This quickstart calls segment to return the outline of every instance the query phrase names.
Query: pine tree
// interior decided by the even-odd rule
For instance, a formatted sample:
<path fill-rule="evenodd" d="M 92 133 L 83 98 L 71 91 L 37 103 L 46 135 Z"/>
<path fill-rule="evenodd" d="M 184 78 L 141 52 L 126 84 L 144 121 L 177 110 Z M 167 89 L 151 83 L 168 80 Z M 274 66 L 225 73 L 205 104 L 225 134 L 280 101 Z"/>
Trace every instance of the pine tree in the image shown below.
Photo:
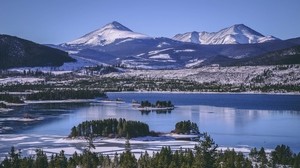
<path fill-rule="evenodd" d="M 195 148 L 196 153 L 195 156 L 195 161 L 193 166 L 195 167 L 204 168 L 214 168 L 216 161 L 217 152 L 216 150 L 218 146 L 219 145 L 216 145 L 212 138 L 206 133 L 204 133 L 203 140 L 200 140 L 200 141 L 199 145 L 196 145 Z"/>
<path fill-rule="evenodd" d="M 47 168 L 48 166 L 48 162 L 46 154 L 40 149 L 37 149 L 36 152 L 36 156 L 35 160 L 34 165 L 35 168 Z"/>

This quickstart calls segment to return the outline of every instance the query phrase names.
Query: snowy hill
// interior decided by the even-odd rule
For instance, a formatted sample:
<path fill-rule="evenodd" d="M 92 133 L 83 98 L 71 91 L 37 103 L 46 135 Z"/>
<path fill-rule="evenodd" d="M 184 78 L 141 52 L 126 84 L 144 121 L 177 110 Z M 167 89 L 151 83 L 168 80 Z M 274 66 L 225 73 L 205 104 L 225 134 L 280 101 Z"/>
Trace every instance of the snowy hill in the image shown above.
<path fill-rule="evenodd" d="M 275 40 L 279 40 L 279 39 L 272 36 L 265 36 L 244 25 L 245 24 L 237 24 L 230 27 L 221 30 L 217 32 L 211 32 L 213 33 L 205 32 L 197 32 L 195 31 L 182 34 L 178 34 L 173 37 L 174 40 L 176 40 L 184 42 L 190 42 L 198 44 L 248 44 L 261 43 Z"/>
<path fill-rule="evenodd" d="M 95 46 L 102 46 L 110 44 L 114 42 L 118 39 L 125 39 L 128 41 L 132 39 L 142 39 L 149 38 L 148 36 L 138 33 L 133 32 L 133 31 L 119 23 L 115 21 L 113 22 L 108 24 L 103 27 L 85 35 L 78 39 L 66 43 L 66 45 L 76 45 Z"/>

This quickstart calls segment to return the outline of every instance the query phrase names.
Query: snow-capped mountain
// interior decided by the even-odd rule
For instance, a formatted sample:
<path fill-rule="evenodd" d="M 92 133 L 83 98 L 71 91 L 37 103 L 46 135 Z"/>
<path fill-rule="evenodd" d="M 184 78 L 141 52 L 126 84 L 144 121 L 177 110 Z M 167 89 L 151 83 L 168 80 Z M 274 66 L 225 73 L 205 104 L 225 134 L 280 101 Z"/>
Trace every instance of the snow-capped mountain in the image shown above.
<path fill-rule="evenodd" d="M 113 22 L 108 24 L 103 27 L 85 35 L 77 39 L 70 42 L 64 43 L 67 45 L 73 46 L 74 45 L 96 46 L 102 46 L 110 44 L 114 42 L 118 39 L 123 39 L 129 41 L 133 39 L 142 39 L 151 38 L 147 36 L 146 35 L 134 32 L 128 28 L 119 23 L 115 21 Z"/>
<path fill-rule="evenodd" d="M 173 37 L 174 40 L 176 40 L 184 42 L 190 42 L 198 44 L 244 44 L 263 43 L 269 41 L 275 40 L 279 40 L 278 38 L 271 36 L 265 36 L 252 29 L 248 27 L 243 24 L 237 24 L 230 27 L 221 30 L 217 32 L 197 32 L 195 31 L 182 34 L 178 34 Z"/>
<path fill-rule="evenodd" d="M 139 69 L 175 69 L 199 67 L 203 66 L 218 65 L 223 66 L 232 65 L 237 61 L 248 61 L 243 59 L 250 59 L 253 63 L 252 57 L 260 56 L 267 53 L 295 46 L 300 44 L 300 42 L 295 41 L 281 40 L 271 36 L 265 36 L 257 32 L 242 24 L 235 25 L 215 33 L 201 32 L 193 32 L 182 35 L 178 35 L 173 39 L 162 37 L 150 37 L 133 31 L 117 22 L 112 22 L 99 29 L 87 34 L 76 40 L 62 44 L 56 47 L 66 51 L 73 57 L 91 60 L 110 65 L 115 65 L 128 68 Z"/>

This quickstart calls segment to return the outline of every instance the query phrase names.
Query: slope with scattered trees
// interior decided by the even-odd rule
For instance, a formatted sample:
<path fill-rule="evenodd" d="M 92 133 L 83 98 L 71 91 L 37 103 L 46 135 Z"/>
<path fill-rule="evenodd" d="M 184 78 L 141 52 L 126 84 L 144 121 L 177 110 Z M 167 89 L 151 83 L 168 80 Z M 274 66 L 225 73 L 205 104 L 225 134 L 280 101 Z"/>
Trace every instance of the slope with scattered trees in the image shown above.
<path fill-rule="evenodd" d="M 0 35 L 0 69 L 6 69 L 16 67 L 24 67 L 47 66 L 60 66 L 67 62 L 72 62 L 77 61 L 69 56 L 68 53 L 57 49 L 52 48 L 42 45 L 26 40 L 20 38 L 7 35 Z"/>

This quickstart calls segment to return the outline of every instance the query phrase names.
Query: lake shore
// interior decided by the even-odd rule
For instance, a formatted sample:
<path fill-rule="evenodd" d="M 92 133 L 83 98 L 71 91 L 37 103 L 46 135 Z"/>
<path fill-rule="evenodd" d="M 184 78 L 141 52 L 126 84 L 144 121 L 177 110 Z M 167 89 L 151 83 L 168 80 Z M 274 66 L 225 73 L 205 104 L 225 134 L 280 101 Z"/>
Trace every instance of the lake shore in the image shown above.
<path fill-rule="evenodd" d="M 180 91 L 123 91 L 119 92 L 105 92 L 108 93 L 125 93 L 123 94 L 130 93 L 160 93 L 177 94 L 243 94 L 248 95 L 246 94 L 252 95 L 256 95 L 254 94 L 261 95 L 300 95 L 300 92 L 285 92 L 287 93 L 279 92 L 280 93 L 272 92 L 202 92 Z"/>
<path fill-rule="evenodd" d="M 68 138 L 63 136 L 53 135 L 30 135 L 26 134 L 22 135 L 10 134 L 2 134 L 0 137 L 0 141 L 5 143 L 7 145 L 0 145 L 0 161 L 7 155 L 10 150 L 11 146 L 15 146 L 17 149 L 21 149 L 23 156 L 27 156 L 34 155 L 36 149 L 42 149 L 47 155 L 49 157 L 53 154 L 57 154 L 63 149 L 66 155 L 66 156 L 70 156 L 76 152 L 79 154 L 83 153 L 84 149 L 86 149 L 87 144 L 87 140 L 83 138 Z M 194 149 L 195 145 L 199 144 L 199 142 L 195 141 L 176 140 L 170 135 L 166 134 L 165 136 L 155 137 L 145 137 L 133 138 L 129 140 L 131 147 L 131 151 L 135 156 L 137 158 L 146 151 L 151 155 L 161 150 L 161 148 L 169 146 L 173 151 L 177 150 Z M 98 137 L 93 140 L 93 144 L 95 145 L 95 149 L 91 149 L 92 152 L 100 153 L 104 155 L 108 155 L 112 157 L 117 153 L 119 154 L 124 152 L 125 148 L 126 138 L 108 138 Z M 223 151 L 227 149 L 233 149 L 237 152 L 241 152 L 245 154 L 249 153 L 252 147 L 248 146 L 237 146 L 233 147 L 227 146 L 221 146 L 216 149 L 219 151 Z M 270 153 L 273 149 L 266 149 L 266 153 Z"/>
<path fill-rule="evenodd" d="M 93 102 L 96 100 L 94 99 L 68 99 L 64 100 L 26 100 L 25 103 L 28 104 L 44 104 L 59 103 L 86 103 Z"/>

